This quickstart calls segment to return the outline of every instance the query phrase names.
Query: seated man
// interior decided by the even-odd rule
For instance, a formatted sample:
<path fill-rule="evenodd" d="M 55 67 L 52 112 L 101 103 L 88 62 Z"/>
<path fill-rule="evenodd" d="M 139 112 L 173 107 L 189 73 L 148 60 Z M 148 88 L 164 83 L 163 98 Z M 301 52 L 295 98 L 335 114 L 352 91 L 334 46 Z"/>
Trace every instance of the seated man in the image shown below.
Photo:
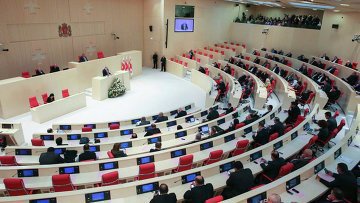
<path fill-rule="evenodd" d="M 311 90 L 308 90 L 304 91 L 298 99 L 302 102 L 304 102 L 308 100 L 310 96 L 310 94 L 313 92 Z"/>
<path fill-rule="evenodd" d="M 249 191 L 254 185 L 254 177 L 251 170 L 249 168 L 243 169 L 243 165 L 240 161 L 236 161 L 234 164 L 234 172 L 230 173 L 230 175 L 226 182 L 226 186 L 223 191 L 221 195 L 225 198 L 223 199 L 228 199 L 244 193 Z"/>
<path fill-rule="evenodd" d="M 223 69 L 224 72 L 228 74 L 231 74 L 231 67 L 227 64 Z"/>
<path fill-rule="evenodd" d="M 234 109 L 231 104 L 232 103 L 228 103 L 227 108 L 224 108 L 222 109 L 226 111 L 225 114 L 228 114 L 234 111 Z"/>
<path fill-rule="evenodd" d="M 257 56 L 254 60 L 254 63 L 259 64 L 260 64 L 260 60 Z"/>
<path fill-rule="evenodd" d="M 273 106 L 271 105 L 267 105 L 267 111 L 266 112 L 261 114 L 260 117 L 263 117 L 269 113 L 273 110 Z"/>
<path fill-rule="evenodd" d="M 326 200 L 319 202 L 322 203 L 347 203 L 344 200 L 344 194 L 340 189 L 335 187 L 335 188 L 332 189 L 330 194 L 326 197 Z"/>
<path fill-rule="evenodd" d="M 294 165 L 293 171 L 294 171 L 304 166 L 310 162 L 312 160 L 313 156 L 313 151 L 310 149 L 305 149 L 301 155 L 299 156 L 301 157 L 291 160 L 291 163 L 295 164 Z"/>
<path fill-rule="evenodd" d="M 242 85 L 246 80 L 247 79 L 247 75 L 243 75 L 238 78 L 238 82 Z"/>
<path fill-rule="evenodd" d="M 218 68 L 220 68 L 217 62 L 215 62 L 211 65 L 213 65 L 213 67 Z"/>
<path fill-rule="evenodd" d="M 244 123 L 247 125 L 255 121 L 260 118 L 256 111 L 250 111 L 250 113 L 243 122 Z"/>
<path fill-rule="evenodd" d="M 150 149 L 150 152 L 154 152 L 161 151 L 162 147 L 162 143 L 160 142 L 156 142 L 155 144 L 155 148 L 154 149 Z"/>
<path fill-rule="evenodd" d="M 280 195 L 276 194 L 272 194 L 268 197 L 266 202 L 269 203 L 282 203 Z"/>
<path fill-rule="evenodd" d="M 273 71 L 275 74 L 279 74 L 280 70 L 280 69 L 276 63 L 274 69 L 273 67 Z"/>
<path fill-rule="evenodd" d="M 175 193 L 172 193 L 168 194 L 168 190 L 169 190 L 167 185 L 163 183 L 159 187 L 159 193 L 155 193 L 154 197 L 153 198 L 150 202 L 151 203 L 176 203 L 177 201 L 177 199 Z"/>
<path fill-rule="evenodd" d="M 318 140 L 320 140 L 324 142 L 328 139 L 329 135 L 330 135 L 329 132 L 327 124 L 328 123 L 324 120 L 319 120 L 318 123 L 317 123 L 320 128 L 318 131 L 319 131 L 317 135 L 318 136 Z"/>
<path fill-rule="evenodd" d="M 102 71 L 103 77 L 108 76 L 112 75 L 111 74 L 110 69 L 109 71 L 108 67 L 105 67 Z"/>
<path fill-rule="evenodd" d="M 259 122 L 258 129 L 256 134 L 252 136 L 254 141 L 254 145 L 253 145 L 254 147 L 258 145 L 263 145 L 267 143 L 269 139 L 269 134 L 268 129 L 264 127 L 264 123 L 263 122 Z"/>
<path fill-rule="evenodd" d="M 146 118 L 144 117 L 142 117 L 140 121 L 137 125 L 138 126 L 146 125 L 150 124 L 150 121 L 146 121 Z"/>
<path fill-rule="evenodd" d="M 55 141 L 57 146 L 60 146 L 67 145 L 69 144 L 64 144 L 63 141 L 62 137 L 58 137 L 58 139 L 57 137 Z"/>
<path fill-rule="evenodd" d="M 278 117 L 275 117 L 274 120 L 274 125 L 270 126 L 269 129 L 269 135 L 276 133 L 280 134 L 278 135 L 281 136 L 284 134 L 285 127 L 283 123 L 282 123 Z"/>
<path fill-rule="evenodd" d="M 290 52 L 285 55 L 285 56 L 291 58 L 292 57 L 292 53 Z"/>
<path fill-rule="evenodd" d="M 343 77 L 343 80 L 347 82 L 349 85 L 353 86 L 358 82 L 359 78 L 359 77 L 356 72 L 353 72 L 349 77 L 345 79 Z"/>
<path fill-rule="evenodd" d="M 221 128 L 218 126 L 212 126 L 209 134 L 209 138 L 218 136 L 224 133 L 225 131 Z"/>
<path fill-rule="evenodd" d="M 330 59 L 326 54 L 325 52 L 324 54 L 321 58 L 325 60 L 330 60 Z"/>
<path fill-rule="evenodd" d="M 58 154 L 55 153 L 55 149 L 53 147 L 49 147 L 47 150 L 47 152 L 41 154 L 39 158 L 39 161 L 40 165 L 44 165 L 57 164 L 64 163 L 64 159 Z"/>
<path fill-rule="evenodd" d="M 184 110 L 180 108 L 178 110 L 177 116 L 176 114 L 175 118 L 178 118 L 183 117 L 187 115 L 187 112 Z"/>
<path fill-rule="evenodd" d="M 331 90 L 327 93 L 328 99 L 328 101 L 325 106 L 324 109 L 328 108 L 329 106 L 330 105 L 334 103 L 340 98 L 341 94 L 340 90 L 338 90 L 337 86 L 333 86 Z"/>
<path fill-rule="evenodd" d="M 327 121 L 327 123 L 328 129 L 330 133 L 336 128 L 337 128 L 337 123 L 335 119 L 335 118 L 332 117 L 331 112 L 325 112 L 325 117 Z"/>
<path fill-rule="evenodd" d="M 144 137 L 151 136 L 155 134 L 157 134 L 161 133 L 160 129 L 156 127 L 157 126 L 153 123 L 152 125 L 151 123 L 151 129 L 148 130 L 144 136 Z"/>
<path fill-rule="evenodd" d="M 218 111 L 214 108 L 210 107 L 212 108 L 209 108 L 209 112 L 206 118 L 208 121 L 213 120 L 219 117 L 219 115 Z"/>
<path fill-rule="evenodd" d="M 162 121 L 167 121 L 168 119 L 168 117 L 167 116 L 163 116 L 165 115 L 161 112 L 160 112 L 155 122 L 155 123 L 164 122 Z"/>
<path fill-rule="evenodd" d="M 301 112 L 299 107 L 298 106 L 297 102 L 293 101 L 292 103 L 291 101 L 291 105 L 288 111 L 286 112 L 288 112 L 288 116 L 285 121 L 286 124 L 292 124 L 296 122 L 298 116 L 301 115 Z"/>
<path fill-rule="evenodd" d="M 352 63 L 349 61 L 347 61 L 344 66 L 345 66 L 352 69 L 353 67 Z"/>
<path fill-rule="evenodd" d="M 82 63 L 80 62 L 84 62 L 88 61 L 88 59 L 85 55 L 84 52 L 79 58 L 79 62 Z"/>
<path fill-rule="evenodd" d="M 261 164 L 260 165 L 263 170 L 263 174 L 272 179 L 274 179 L 278 176 L 280 169 L 286 162 L 283 158 L 280 157 L 278 152 L 276 151 L 272 151 L 271 156 L 272 161 L 267 161 L 263 159 Z M 264 178 L 262 182 L 264 183 L 268 183 L 269 181 L 269 180 Z"/>
<path fill-rule="evenodd" d="M 204 74 L 206 74 L 206 72 L 204 68 L 200 66 L 198 70 L 200 72 Z"/>
<path fill-rule="evenodd" d="M 193 203 L 203 203 L 208 199 L 212 198 L 214 194 L 213 184 L 209 183 L 205 185 L 204 184 L 204 178 L 201 176 L 197 176 L 194 181 L 191 185 L 191 189 L 185 192 L 184 196 L 184 200 L 186 201 L 190 201 Z"/>
<path fill-rule="evenodd" d="M 83 147 L 83 151 L 84 151 L 83 153 L 79 155 L 78 160 L 79 162 L 91 160 L 97 160 L 97 156 L 95 152 L 90 151 L 90 147 L 89 144 L 85 144 Z"/>
<path fill-rule="evenodd" d="M 233 57 L 230 57 L 229 59 L 229 63 L 234 64 L 235 60 Z"/>

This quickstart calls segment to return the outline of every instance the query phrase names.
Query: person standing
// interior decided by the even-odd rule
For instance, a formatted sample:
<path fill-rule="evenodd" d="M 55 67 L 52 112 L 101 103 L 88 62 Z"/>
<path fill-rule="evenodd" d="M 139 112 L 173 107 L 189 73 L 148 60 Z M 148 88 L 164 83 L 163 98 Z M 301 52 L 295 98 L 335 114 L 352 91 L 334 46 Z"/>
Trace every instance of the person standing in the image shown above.
<path fill-rule="evenodd" d="M 152 55 L 153 63 L 153 69 L 157 69 L 158 67 L 158 56 L 156 52 L 155 52 L 153 56 Z"/>
<path fill-rule="evenodd" d="M 165 56 L 162 56 L 161 61 L 160 59 L 161 63 L 161 71 L 167 72 L 166 71 L 166 60 L 167 60 Z"/>

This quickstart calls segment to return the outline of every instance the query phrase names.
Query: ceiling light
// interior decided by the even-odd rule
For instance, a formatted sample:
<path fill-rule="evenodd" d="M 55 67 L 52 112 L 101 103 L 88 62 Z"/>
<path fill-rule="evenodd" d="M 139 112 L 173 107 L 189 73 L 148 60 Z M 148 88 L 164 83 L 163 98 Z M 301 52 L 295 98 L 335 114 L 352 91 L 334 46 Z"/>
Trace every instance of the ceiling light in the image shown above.
<path fill-rule="evenodd" d="M 334 10 L 334 12 L 340 12 L 340 10 Z"/>
<path fill-rule="evenodd" d="M 295 7 L 303 8 L 314 9 L 335 9 L 335 6 L 331 6 L 319 4 L 307 3 L 291 2 L 289 2 L 289 4 Z"/>
<path fill-rule="evenodd" d="M 342 6 L 349 7 L 351 5 L 347 4 L 339 4 Z"/>

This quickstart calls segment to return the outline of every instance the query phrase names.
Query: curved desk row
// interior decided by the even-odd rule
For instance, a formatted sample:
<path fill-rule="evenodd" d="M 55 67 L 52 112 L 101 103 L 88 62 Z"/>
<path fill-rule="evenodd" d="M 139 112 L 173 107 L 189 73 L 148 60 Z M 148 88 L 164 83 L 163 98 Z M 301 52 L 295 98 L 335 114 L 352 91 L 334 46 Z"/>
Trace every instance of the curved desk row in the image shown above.
<path fill-rule="evenodd" d="M 221 53 L 223 52 L 225 56 L 226 59 L 228 59 L 235 56 L 236 54 L 236 52 L 229 48 L 229 49 L 218 47 L 220 46 L 208 46 L 209 51 L 210 49 L 214 49 L 215 51 L 217 50 Z"/>
<path fill-rule="evenodd" d="M 191 82 L 198 86 L 199 87 L 204 91 L 206 95 L 205 104 L 205 108 L 207 108 L 213 105 L 217 96 L 217 91 L 215 91 L 215 81 L 211 78 L 195 69 L 191 69 Z"/>
<path fill-rule="evenodd" d="M 186 76 L 187 68 L 182 64 L 167 59 L 166 70 L 166 72 L 170 73 L 181 78 L 184 78 Z"/>
<path fill-rule="evenodd" d="M 223 43 L 219 43 L 215 44 L 216 47 L 220 46 L 220 47 L 222 46 L 226 48 L 227 47 L 228 47 L 234 51 L 235 51 L 235 52 L 237 55 L 242 53 L 246 53 L 246 46 L 244 44 L 240 45 L 239 43 L 231 43 L 225 42 Z"/>
<path fill-rule="evenodd" d="M 204 65 L 211 64 L 213 62 L 213 58 L 212 60 L 209 56 L 206 56 L 196 53 L 196 51 L 194 51 L 194 56 L 196 60 L 201 66 L 206 66 Z"/>
<path fill-rule="evenodd" d="M 182 61 L 187 63 L 188 65 L 188 69 L 198 69 L 199 67 L 199 63 L 195 60 L 190 59 L 179 55 L 175 56 L 179 59 L 177 60 L 182 60 Z"/>
<path fill-rule="evenodd" d="M 358 70 L 352 69 L 343 65 L 336 63 L 334 63 L 331 61 L 326 60 L 316 56 L 309 56 L 315 58 L 315 60 L 321 61 L 321 63 L 325 64 L 325 70 L 330 67 L 334 67 L 338 69 L 339 70 L 339 74 L 338 77 L 341 78 L 346 78 L 355 72 L 358 74 L 360 74 L 360 72 Z"/>
<path fill-rule="evenodd" d="M 210 57 L 210 55 L 212 55 L 214 60 L 216 61 L 217 60 L 221 60 L 219 59 L 224 60 L 225 58 L 225 56 L 218 52 L 216 52 L 212 49 L 209 50 L 207 47 L 204 47 L 204 49 L 197 49 L 198 54 L 199 52 L 203 52 L 201 53 L 205 54 Z"/>

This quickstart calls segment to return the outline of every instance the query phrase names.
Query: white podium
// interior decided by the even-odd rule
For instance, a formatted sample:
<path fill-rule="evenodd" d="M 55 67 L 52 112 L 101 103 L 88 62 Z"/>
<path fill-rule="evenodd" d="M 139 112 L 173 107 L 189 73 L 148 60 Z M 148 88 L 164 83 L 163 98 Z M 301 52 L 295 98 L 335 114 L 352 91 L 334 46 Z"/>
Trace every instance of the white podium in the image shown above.
<path fill-rule="evenodd" d="M 125 86 L 127 91 L 130 90 L 130 79 L 129 72 L 125 71 L 118 71 L 113 74 L 109 76 L 101 77 L 103 76 L 94 77 L 92 80 L 92 98 L 100 101 L 104 100 L 108 98 L 108 91 L 111 86 L 116 78 L 118 78 L 123 82 Z"/>

